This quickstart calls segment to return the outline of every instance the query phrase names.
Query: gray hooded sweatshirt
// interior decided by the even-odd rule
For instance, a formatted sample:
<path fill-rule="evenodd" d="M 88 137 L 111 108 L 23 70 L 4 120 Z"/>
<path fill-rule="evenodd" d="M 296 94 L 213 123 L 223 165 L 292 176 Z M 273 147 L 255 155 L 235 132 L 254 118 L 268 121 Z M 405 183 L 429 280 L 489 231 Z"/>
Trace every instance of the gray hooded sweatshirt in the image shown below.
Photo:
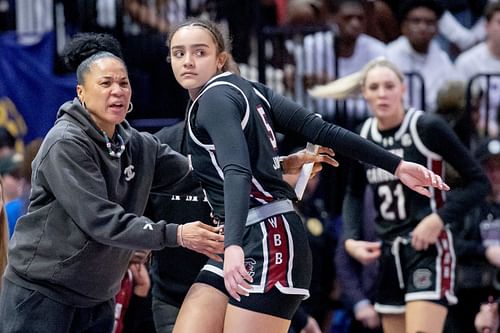
<path fill-rule="evenodd" d="M 187 159 L 160 142 L 150 134 L 138 132 L 125 121 L 116 127 L 124 141 L 126 149 L 120 158 L 110 156 L 104 137 L 78 100 L 63 104 L 58 113 L 55 125 L 48 133 L 32 165 L 32 188 L 28 213 L 19 219 L 9 249 L 9 264 L 5 277 L 14 283 L 35 290 L 57 301 L 74 306 L 91 306 L 112 299 L 119 290 L 121 281 L 126 271 L 134 249 L 160 249 L 167 246 L 177 246 L 176 237 L 177 225 L 164 221 L 154 222 L 143 216 L 150 191 L 158 192 L 173 186 L 189 173 L 189 165 Z"/>

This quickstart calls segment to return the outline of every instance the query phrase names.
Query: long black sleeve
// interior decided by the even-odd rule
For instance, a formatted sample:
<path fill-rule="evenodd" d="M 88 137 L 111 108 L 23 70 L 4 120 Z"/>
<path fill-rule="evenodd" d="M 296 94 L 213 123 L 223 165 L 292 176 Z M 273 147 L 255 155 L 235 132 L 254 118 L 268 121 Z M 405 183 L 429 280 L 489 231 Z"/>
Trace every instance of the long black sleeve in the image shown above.
<path fill-rule="evenodd" d="M 346 239 L 362 240 L 362 231 L 364 207 L 364 197 L 366 186 L 366 178 L 363 167 L 360 163 L 352 163 L 352 165 L 348 175 L 348 184 L 342 207 L 343 225 L 342 245 Z"/>
<path fill-rule="evenodd" d="M 250 158 L 244 133 L 241 127 L 241 110 L 245 110 L 245 106 L 241 104 L 241 100 L 230 93 L 222 94 L 210 90 L 205 94 L 203 103 L 218 106 L 218 112 L 207 112 L 199 114 L 199 124 L 209 133 L 217 152 L 217 160 L 222 169 L 224 180 L 224 201 L 225 235 L 225 247 L 232 245 L 241 245 L 246 220 L 248 213 L 252 174 L 250 162 Z"/>
<path fill-rule="evenodd" d="M 452 224 L 462 219 L 471 208 L 488 193 L 489 187 L 489 183 L 479 164 L 444 120 L 434 115 L 427 115 L 419 118 L 417 128 L 424 145 L 433 152 L 442 156 L 444 160 L 452 166 L 459 174 L 464 185 L 453 189 L 452 194 L 447 196 L 446 204 L 439 208 L 437 212 L 445 224 Z M 440 135 L 436 140 L 436 133 Z"/>
<path fill-rule="evenodd" d="M 302 136 L 309 142 L 332 148 L 337 152 L 353 159 L 377 166 L 392 173 L 394 173 L 402 159 L 375 144 L 346 129 L 323 120 L 293 101 L 273 92 L 268 89 L 268 97 L 273 108 L 275 118 L 274 120 L 277 130 L 286 134 L 298 135 Z"/>

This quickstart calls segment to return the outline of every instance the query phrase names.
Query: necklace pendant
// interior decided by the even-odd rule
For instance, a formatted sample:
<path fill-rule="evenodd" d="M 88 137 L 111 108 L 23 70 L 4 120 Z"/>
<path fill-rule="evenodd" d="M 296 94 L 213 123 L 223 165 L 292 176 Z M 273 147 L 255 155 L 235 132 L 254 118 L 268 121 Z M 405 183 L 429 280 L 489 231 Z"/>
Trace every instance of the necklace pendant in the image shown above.
<path fill-rule="evenodd" d="M 123 138 L 117 133 L 116 132 L 116 136 L 119 142 L 119 147 L 117 151 L 114 150 L 109 138 L 105 132 L 106 131 L 102 131 L 103 134 L 105 139 L 105 145 L 108 150 L 108 153 L 111 157 L 116 158 L 120 158 L 123 153 L 125 150 L 125 144 Z"/>

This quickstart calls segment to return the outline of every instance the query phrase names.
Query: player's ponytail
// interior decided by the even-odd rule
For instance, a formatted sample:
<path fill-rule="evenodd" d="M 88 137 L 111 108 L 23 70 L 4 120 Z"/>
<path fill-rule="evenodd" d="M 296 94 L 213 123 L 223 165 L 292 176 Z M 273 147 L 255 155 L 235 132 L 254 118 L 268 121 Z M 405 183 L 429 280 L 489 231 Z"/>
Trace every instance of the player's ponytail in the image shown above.
<path fill-rule="evenodd" d="M 365 82 L 368 72 L 375 67 L 384 67 L 388 68 L 394 72 L 403 83 L 404 79 L 404 76 L 400 70 L 390 61 L 383 57 L 378 57 L 369 62 L 359 71 L 343 77 L 324 85 L 318 85 L 307 91 L 312 97 L 324 98 L 345 99 L 359 94 Z"/>

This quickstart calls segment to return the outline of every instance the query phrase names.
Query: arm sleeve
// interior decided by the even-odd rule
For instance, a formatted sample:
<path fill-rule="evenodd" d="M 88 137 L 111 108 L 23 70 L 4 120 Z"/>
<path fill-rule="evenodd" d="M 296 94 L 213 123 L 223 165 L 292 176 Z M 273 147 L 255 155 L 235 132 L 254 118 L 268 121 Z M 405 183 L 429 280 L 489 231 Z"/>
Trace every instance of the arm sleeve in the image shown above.
<path fill-rule="evenodd" d="M 80 143 L 70 140 L 59 140 L 50 148 L 37 171 L 37 177 L 42 177 L 57 201 L 78 227 L 95 240 L 104 244 L 118 247 L 142 249 L 160 249 L 166 246 L 177 246 L 176 233 L 178 226 L 174 224 L 168 225 L 164 220 L 156 223 L 145 217 L 125 212 L 123 207 L 109 199 L 107 193 L 106 180 L 95 160 Z"/>
<path fill-rule="evenodd" d="M 439 30 L 440 34 L 444 35 L 448 40 L 458 45 L 462 51 L 467 49 L 473 46 L 477 42 L 475 34 L 469 29 L 465 27 L 447 10 L 444 13 L 439 20 L 438 25 Z"/>
<path fill-rule="evenodd" d="M 242 112 L 247 107 L 239 97 L 242 96 L 231 88 L 219 89 L 216 87 L 208 90 L 200 100 L 198 118 L 198 125 L 206 130 L 215 146 L 218 163 L 222 169 L 224 176 L 224 194 L 225 224 L 224 237 L 225 247 L 232 245 L 241 246 L 244 228 L 248 213 L 252 174 L 247 142 L 241 126 Z M 217 108 L 210 107 L 217 104 Z M 202 108 L 209 109 L 202 112 Z"/>
<path fill-rule="evenodd" d="M 482 198 L 487 194 L 489 189 L 488 180 L 484 174 L 479 164 L 444 120 L 434 115 L 424 115 L 418 119 L 417 128 L 423 141 L 424 145 L 434 152 L 438 154 L 458 172 L 463 182 L 462 186 L 452 189 L 452 193 L 447 196 L 447 202 L 436 211 L 446 225 L 455 223 L 464 217 L 467 212 L 477 203 L 478 199 Z"/>
<path fill-rule="evenodd" d="M 363 222 L 364 200 L 364 194 L 366 186 L 366 179 L 362 165 L 356 162 L 357 163 L 351 163 L 351 167 L 348 176 L 348 183 L 343 203 L 342 214 L 343 218 L 342 245 L 346 239 L 352 239 L 359 240 L 363 239 Z"/>
<path fill-rule="evenodd" d="M 274 113 L 274 122 L 278 130 L 286 134 L 300 135 L 310 142 L 331 148 L 340 153 L 352 159 L 361 161 L 381 168 L 394 174 L 401 160 L 401 158 L 389 152 L 375 144 L 344 128 L 327 122 L 318 117 L 313 113 L 308 111 L 298 104 L 286 98 L 267 89 L 267 93 Z"/>

